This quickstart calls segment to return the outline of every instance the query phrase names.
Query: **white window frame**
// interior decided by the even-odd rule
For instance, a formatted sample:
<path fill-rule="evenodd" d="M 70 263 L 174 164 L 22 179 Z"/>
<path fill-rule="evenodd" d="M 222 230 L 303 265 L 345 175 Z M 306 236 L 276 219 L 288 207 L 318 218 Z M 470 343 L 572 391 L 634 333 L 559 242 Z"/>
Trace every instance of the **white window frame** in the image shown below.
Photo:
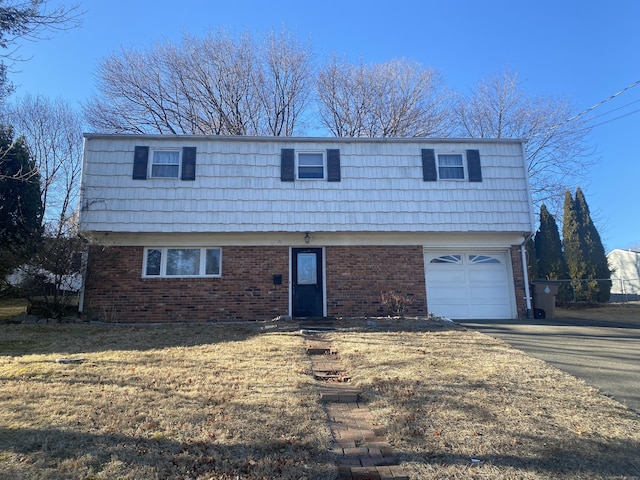
<path fill-rule="evenodd" d="M 466 161 L 466 157 L 464 153 L 456 152 L 443 152 L 437 154 L 437 168 L 438 180 L 447 181 L 464 181 L 468 178 Z M 462 177 L 448 178 L 442 178 L 441 173 L 440 156 L 459 156 L 461 159 L 461 163 L 460 167 L 456 166 L 457 167 L 447 166 L 442 166 L 442 168 L 462 168 Z"/>
<path fill-rule="evenodd" d="M 179 179 L 181 174 L 182 168 L 182 149 L 178 148 L 158 148 L 150 150 L 150 157 L 148 174 L 148 178 L 159 179 Z M 166 152 L 172 152 L 177 153 L 178 157 L 177 170 L 177 174 L 174 176 L 157 176 L 153 175 L 153 171 L 155 155 L 157 153 L 163 153 Z M 157 166 L 173 166 L 176 164 L 163 164 L 154 164 Z"/>
<path fill-rule="evenodd" d="M 305 181 L 308 180 L 327 180 L 327 161 L 326 152 L 321 150 L 317 150 L 313 151 L 312 150 L 306 151 L 296 151 L 296 179 Z M 301 166 L 300 163 L 300 155 L 321 155 L 322 159 L 322 177 L 300 177 L 300 171 Z M 304 168 L 304 166 L 301 167 Z"/>
<path fill-rule="evenodd" d="M 142 275 L 143 278 L 220 278 L 222 275 L 222 248 L 211 246 L 204 247 L 190 246 L 173 246 L 171 247 L 145 247 L 143 256 Z M 169 250 L 200 250 L 199 272 L 195 275 L 167 275 L 167 259 Z M 160 272 L 156 275 L 147 273 L 147 269 L 148 251 L 158 250 L 161 252 L 160 267 Z M 207 250 L 218 250 L 219 254 L 219 271 L 215 274 L 206 274 L 206 256 Z"/>

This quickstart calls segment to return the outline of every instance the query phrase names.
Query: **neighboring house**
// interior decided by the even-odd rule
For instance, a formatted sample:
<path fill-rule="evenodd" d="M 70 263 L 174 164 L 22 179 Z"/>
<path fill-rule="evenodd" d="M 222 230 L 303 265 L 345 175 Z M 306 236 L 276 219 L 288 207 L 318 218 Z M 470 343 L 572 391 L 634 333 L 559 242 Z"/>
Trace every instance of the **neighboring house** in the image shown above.
<path fill-rule="evenodd" d="M 61 275 L 57 275 L 49 271 L 42 268 L 27 264 L 23 264 L 12 271 L 5 279 L 6 283 L 13 287 L 20 288 L 24 286 L 29 280 L 39 277 L 42 279 L 42 283 L 50 286 L 50 288 L 57 288 L 61 291 L 70 292 L 80 292 L 82 285 L 82 276 L 78 269 L 73 273 Z"/>
<path fill-rule="evenodd" d="M 392 292 L 409 300 L 406 315 L 425 315 L 431 312 L 454 319 L 523 317 L 530 311 L 523 245 L 535 229 L 523 145 L 519 140 L 384 139 L 121 135 L 86 134 L 80 219 L 80 232 L 92 242 L 83 292 L 83 310 L 89 318 L 133 322 L 262 320 L 282 315 L 301 317 L 386 315 L 387 311 L 381 300 L 381 292 Z"/>
<path fill-rule="evenodd" d="M 629 250 L 613 249 L 607 256 L 609 266 L 612 271 L 611 278 L 612 283 L 611 294 L 611 301 L 627 301 L 640 299 L 640 252 L 636 252 Z"/>

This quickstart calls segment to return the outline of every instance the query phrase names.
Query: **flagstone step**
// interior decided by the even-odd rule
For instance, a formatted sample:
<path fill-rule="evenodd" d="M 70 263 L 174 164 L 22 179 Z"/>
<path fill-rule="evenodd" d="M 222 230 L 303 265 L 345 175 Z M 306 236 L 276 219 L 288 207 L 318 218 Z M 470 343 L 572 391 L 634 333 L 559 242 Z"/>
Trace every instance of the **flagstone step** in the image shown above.
<path fill-rule="evenodd" d="M 343 372 L 339 371 L 319 371 L 314 369 L 313 372 L 315 378 L 326 382 L 330 382 L 347 383 L 350 381 L 350 377 Z"/>
<path fill-rule="evenodd" d="M 330 342 L 325 340 L 317 339 L 306 337 L 305 347 L 307 354 L 314 356 L 321 355 L 335 355 L 336 352 L 332 349 Z"/>
<path fill-rule="evenodd" d="M 342 366 L 334 362 L 317 362 L 319 363 L 312 362 L 311 370 L 315 373 L 322 375 L 324 374 L 329 375 L 335 374 L 336 375 L 341 375 L 345 377 L 347 376 L 346 372 Z"/>
<path fill-rule="evenodd" d="M 331 383 L 329 384 L 323 384 L 319 386 L 320 397 L 323 402 L 332 403 L 330 402 L 347 403 L 356 402 L 359 400 L 359 396 L 361 392 L 358 388 L 352 388 L 349 384 Z"/>

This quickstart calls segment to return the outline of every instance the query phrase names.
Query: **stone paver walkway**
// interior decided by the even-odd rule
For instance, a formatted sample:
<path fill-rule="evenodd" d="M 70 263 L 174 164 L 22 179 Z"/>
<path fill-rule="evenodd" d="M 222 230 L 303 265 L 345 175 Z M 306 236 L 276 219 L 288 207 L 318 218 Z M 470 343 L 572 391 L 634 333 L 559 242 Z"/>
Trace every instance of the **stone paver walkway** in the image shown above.
<path fill-rule="evenodd" d="M 333 438 L 332 450 L 337 459 L 338 480 L 397 480 L 409 478 L 395 460 L 390 444 L 386 441 L 381 430 L 376 427 L 374 418 L 367 406 L 360 398 L 360 391 L 352 386 L 347 372 L 345 372 L 338 354 L 322 332 L 302 329 L 306 350 L 312 362 L 312 372 L 318 383 L 321 397 L 328 415 L 328 422 Z"/>

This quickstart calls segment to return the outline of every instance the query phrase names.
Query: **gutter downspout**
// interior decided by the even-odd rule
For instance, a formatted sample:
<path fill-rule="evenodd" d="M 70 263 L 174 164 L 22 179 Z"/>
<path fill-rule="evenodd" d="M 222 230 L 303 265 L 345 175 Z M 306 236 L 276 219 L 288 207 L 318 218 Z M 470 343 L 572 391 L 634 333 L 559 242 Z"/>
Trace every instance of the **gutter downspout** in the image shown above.
<path fill-rule="evenodd" d="M 527 193 L 529 201 L 530 215 L 530 223 L 531 229 L 529 233 L 524 236 L 524 240 L 520 247 L 521 247 L 521 252 L 525 293 L 525 299 L 528 319 L 532 318 L 532 312 L 533 312 L 531 300 L 530 288 L 527 268 L 526 253 L 526 245 L 529 240 L 534 237 L 536 231 L 535 226 L 535 215 L 533 209 L 533 204 L 527 166 L 526 141 L 521 141 L 521 151 L 522 153 L 524 173 L 526 181 Z"/>
<path fill-rule="evenodd" d="M 85 241 L 84 251 L 82 252 L 81 261 L 81 287 L 79 292 L 78 307 L 78 313 L 82 314 L 84 310 L 85 286 L 88 264 L 88 259 L 90 243 L 89 239 L 80 233 L 78 233 L 78 237 Z"/>
<path fill-rule="evenodd" d="M 525 293 L 525 298 L 527 313 L 527 319 L 531 319 L 532 306 L 531 301 L 530 289 L 528 275 L 526 252 L 526 244 L 533 236 L 533 234 L 528 234 L 530 235 L 526 236 L 524 242 L 520 245 L 522 262 Z"/>

